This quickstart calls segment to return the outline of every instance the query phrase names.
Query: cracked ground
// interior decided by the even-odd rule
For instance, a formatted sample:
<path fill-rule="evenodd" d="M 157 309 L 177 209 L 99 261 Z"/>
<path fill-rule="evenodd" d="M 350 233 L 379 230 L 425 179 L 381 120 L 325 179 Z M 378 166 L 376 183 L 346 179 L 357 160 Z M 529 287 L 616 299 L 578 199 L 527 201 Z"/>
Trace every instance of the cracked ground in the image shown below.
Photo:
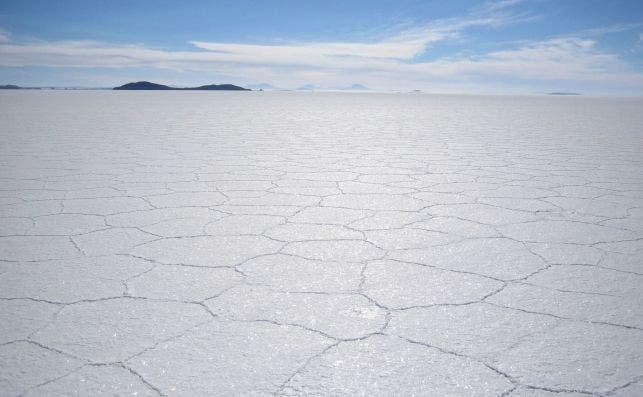
<path fill-rule="evenodd" d="M 441 96 L 390 94 L 159 92 L 22 92 L 0 94 L 0 396 L 106 395 L 345 395 L 526 396 L 643 395 L 643 102 L 639 99 Z"/>

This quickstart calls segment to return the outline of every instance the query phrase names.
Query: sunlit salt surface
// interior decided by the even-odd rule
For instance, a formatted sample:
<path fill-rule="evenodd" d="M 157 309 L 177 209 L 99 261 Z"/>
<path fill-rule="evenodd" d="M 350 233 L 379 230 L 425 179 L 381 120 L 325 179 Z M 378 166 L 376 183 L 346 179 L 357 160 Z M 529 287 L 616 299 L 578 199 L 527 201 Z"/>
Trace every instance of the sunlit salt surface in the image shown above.
<path fill-rule="evenodd" d="M 0 395 L 128 394 L 149 395 L 450 395 L 573 396 L 585 394 L 643 395 L 643 284 L 643 103 L 642 99 L 269 92 L 200 92 L 16 91 L 0 93 Z"/>

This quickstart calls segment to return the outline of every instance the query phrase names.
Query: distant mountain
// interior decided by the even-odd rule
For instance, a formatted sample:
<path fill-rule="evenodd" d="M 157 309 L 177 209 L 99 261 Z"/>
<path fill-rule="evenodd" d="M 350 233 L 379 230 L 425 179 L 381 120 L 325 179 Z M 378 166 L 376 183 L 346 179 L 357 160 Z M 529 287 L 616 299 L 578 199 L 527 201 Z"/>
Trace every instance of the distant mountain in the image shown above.
<path fill-rule="evenodd" d="M 171 90 L 174 89 L 168 86 L 149 82 L 145 81 L 140 81 L 138 82 L 134 82 L 125 84 L 121 86 L 113 88 L 115 90 Z"/>
<path fill-rule="evenodd" d="M 220 84 L 222 85 L 210 84 L 212 85 L 207 85 L 191 88 L 182 88 L 182 90 L 224 90 L 245 91 L 250 91 L 250 90 L 242 87 L 230 84 Z"/>
<path fill-rule="evenodd" d="M 320 88 L 320 86 L 313 84 L 306 84 L 298 88 L 298 90 L 308 90 L 310 91 L 315 90 Z"/>
<path fill-rule="evenodd" d="M 113 88 L 113 90 L 223 90 L 244 91 L 248 91 L 248 89 L 234 85 L 230 84 L 224 84 L 218 85 L 214 84 L 195 87 L 178 88 L 172 87 L 165 85 L 153 83 L 145 81 L 136 82 L 128 83 L 118 87 Z"/>
<path fill-rule="evenodd" d="M 48 86 L 38 87 L 40 86 L 25 87 L 14 85 L 0 85 L 0 89 L 10 89 L 33 90 L 105 90 L 111 88 L 99 87 L 64 87 Z"/>
<path fill-rule="evenodd" d="M 356 83 L 346 88 L 343 89 L 345 90 L 370 90 L 370 88 L 358 83 Z"/>
<path fill-rule="evenodd" d="M 581 95 L 581 94 L 573 92 L 551 92 L 546 94 L 549 95 L 562 96 L 577 95 Z"/>

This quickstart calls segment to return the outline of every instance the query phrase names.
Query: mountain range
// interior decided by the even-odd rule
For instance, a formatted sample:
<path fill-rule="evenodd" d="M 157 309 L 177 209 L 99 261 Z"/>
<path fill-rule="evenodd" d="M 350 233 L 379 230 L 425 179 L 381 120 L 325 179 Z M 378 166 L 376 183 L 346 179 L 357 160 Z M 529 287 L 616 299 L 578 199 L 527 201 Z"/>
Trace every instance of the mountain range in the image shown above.
<path fill-rule="evenodd" d="M 249 91 L 251 90 L 242 87 L 230 84 L 222 84 L 218 85 L 214 84 L 209 85 L 205 85 L 197 87 L 190 87 L 180 88 L 172 87 L 165 85 L 153 83 L 145 81 L 139 81 L 125 84 L 121 86 L 113 88 L 113 90 L 217 90 L 240 91 Z"/>

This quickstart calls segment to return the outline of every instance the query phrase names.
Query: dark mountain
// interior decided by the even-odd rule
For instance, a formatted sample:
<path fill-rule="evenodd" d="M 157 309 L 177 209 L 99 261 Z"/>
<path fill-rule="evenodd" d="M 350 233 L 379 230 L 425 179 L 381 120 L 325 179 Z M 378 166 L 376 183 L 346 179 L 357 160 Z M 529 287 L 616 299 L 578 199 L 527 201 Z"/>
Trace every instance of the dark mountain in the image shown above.
<path fill-rule="evenodd" d="M 312 91 L 320 88 L 320 86 L 313 84 L 306 84 L 302 86 L 297 89 L 300 90 Z"/>
<path fill-rule="evenodd" d="M 16 85 L 0 85 L 0 89 L 20 89 L 22 88 Z"/>
<path fill-rule="evenodd" d="M 220 84 L 222 85 L 210 84 L 212 85 L 207 85 L 191 88 L 183 88 L 183 90 L 225 90 L 244 91 L 248 91 L 250 90 L 239 86 L 238 86 L 230 84 Z"/>
<path fill-rule="evenodd" d="M 369 90 L 369 88 L 361 84 L 357 83 L 356 83 L 354 84 L 353 84 L 349 87 L 345 88 L 345 90 Z"/>
<path fill-rule="evenodd" d="M 567 96 L 572 95 L 580 95 L 579 93 L 571 92 L 549 92 L 551 93 L 547 93 L 547 95 Z"/>
<path fill-rule="evenodd" d="M 118 87 L 112 88 L 115 90 L 169 90 L 174 89 L 168 86 L 149 82 L 145 81 L 136 82 L 128 83 Z"/>
<path fill-rule="evenodd" d="M 153 83 L 145 81 L 138 82 L 128 83 L 118 87 L 112 88 L 115 90 L 225 90 L 244 91 L 248 89 L 230 84 L 225 84 L 217 85 L 215 84 L 196 87 L 176 88 L 165 85 Z"/>

